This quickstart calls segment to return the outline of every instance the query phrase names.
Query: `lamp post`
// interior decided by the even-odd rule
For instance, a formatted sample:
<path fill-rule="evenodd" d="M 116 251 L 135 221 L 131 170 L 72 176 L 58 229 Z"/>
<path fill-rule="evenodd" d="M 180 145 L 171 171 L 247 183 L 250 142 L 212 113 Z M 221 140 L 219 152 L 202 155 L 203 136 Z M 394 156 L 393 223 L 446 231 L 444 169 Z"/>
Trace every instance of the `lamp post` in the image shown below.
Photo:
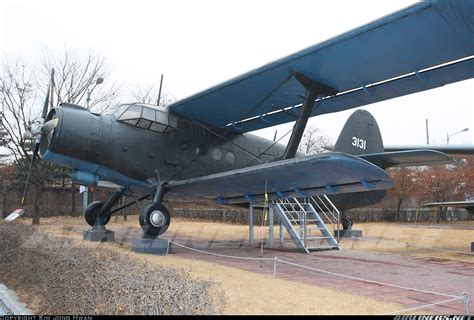
<path fill-rule="evenodd" d="M 103 83 L 104 79 L 102 77 L 98 77 L 93 87 L 92 88 L 87 90 L 86 103 L 86 108 L 89 109 L 90 105 L 90 96 L 92 92 L 99 84 Z"/>
<path fill-rule="evenodd" d="M 450 138 L 453 136 L 462 132 L 465 132 L 469 130 L 469 128 L 466 128 L 462 130 L 454 133 L 452 134 L 447 133 L 447 144 L 449 144 Z"/>
<path fill-rule="evenodd" d="M 86 104 L 86 108 L 89 109 L 90 107 L 90 97 L 92 92 L 96 87 L 102 83 L 103 83 L 104 79 L 102 77 L 98 77 L 94 85 L 91 89 L 87 89 Z M 83 189 L 83 210 L 85 211 L 88 205 L 88 190 L 89 190 L 87 186 L 86 185 Z"/>

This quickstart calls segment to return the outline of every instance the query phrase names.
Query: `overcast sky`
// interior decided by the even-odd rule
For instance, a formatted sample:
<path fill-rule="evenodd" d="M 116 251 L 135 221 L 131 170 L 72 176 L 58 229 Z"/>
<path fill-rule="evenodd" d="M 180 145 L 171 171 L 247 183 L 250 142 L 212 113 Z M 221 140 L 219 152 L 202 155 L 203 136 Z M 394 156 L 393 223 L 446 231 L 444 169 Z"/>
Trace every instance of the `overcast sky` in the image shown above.
<path fill-rule="evenodd" d="M 319 1 L 237 0 L 213 1 L 209 0 L 189 1 L 180 0 L 164 1 L 151 0 L 117 1 L 84 0 L 78 1 L 48 1 L 1 0 L 0 5 L 0 54 L 9 57 L 22 56 L 29 60 L 39 59 L 44 48 L 57 52 L 66 48 L 75 49 L 84 54 L 93 51 L 107 58 L 112 72 L 113 81 L 124 84 L 123 90 L 129 92 L 135 84 L 158 85 L 161 73 L 165 75 L 164 90 L 180 99 L 267 63 L 337 35 L 407 6 L 415 2 L 402 0 L 392 1 L 369 0 L 347 1 Z M 472 143 L 474 134 L 474 79 L 364 107 L 375 116 L 381 129 L 385 144 L 426 144 L 425 119 L 429 119 L 430 139 L 432 143 L 445 143 L 447 133 L 453 133 L 467 127 L 471 129 L 468 133 L 463 132 L 451 138 L 450 144 Z M 345 121 L 354 110 L 311 118 L 309 124 L 319 128 L 335 141 Z M 288 124 L 256 132 L 272 140 L 276 128 L 280 137 L 293 126 Z"/>

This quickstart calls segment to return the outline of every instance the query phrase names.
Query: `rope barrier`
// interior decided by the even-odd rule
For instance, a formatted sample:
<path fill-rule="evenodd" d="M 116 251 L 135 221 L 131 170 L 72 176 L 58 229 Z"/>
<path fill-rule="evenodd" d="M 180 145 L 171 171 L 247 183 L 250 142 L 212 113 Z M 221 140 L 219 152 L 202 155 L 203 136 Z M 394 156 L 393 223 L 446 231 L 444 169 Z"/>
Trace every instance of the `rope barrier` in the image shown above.
<path fill-rule="evenodd" d="M 204 251 L 189 247 L 183 245 L 170 240 L 168 241 L 173 244 L 186 249 L 204 254 L 221 257 L 234 259 L 253 260 L 257 260 L 261 261 L 262 260 L 272 261 L 275 259 L 273 258 L 265 258 L 243 257 L 226 255 L 213 253 Z"/>
<path fill-rule="evenodd" d="M 439 302 L 421 306 L 417 307 L 410 308 L 401 310 L 400 311 L 383 314 L 381 315 L 392 315 L 401 314 L 410 311 L 427 308 L 430 307 L 443 304 L 457 300 L 461 299 L 462 301 L 463 299 L 463 297 L 458 297 L 456 298 L 455 298 Z"/>
<path fill-rule="evenodd" d="M 269 258 L 259 257 L 261 258 L 236 256 L 219 254 L 188 247 L 179 243 L 169 240 L 169 244 L 171 243 L 182 248 L 204 254 L 213 256 L 233 259 L 265 261 L 273 261 L 273 276 L 275 279 L 277 271 L 277 263 L 280 262 L 284 264 L 309 270 L 327 274 L 348 279 L 369 283 L 401 289 L 417 292 L 441 296 L 450 297 L 450 299 L 417 307 L 400 310 L 396 312 L 388 313 L 383 315 L 401 314 L 410 311 L 428 308 L 433 306 L 445 304 L 457 300 L 462 300 L 465 305 L 467 315 L 470 315 L 469 306 L 470 294 L 465 292 L 460 296 L 419 289 L 401 286 L 352 276 L 341 274 L 320 269 L 306 266 L 284 260 L 277 257 Z"/>
<path fill-rule="evenodd" d="M 278 259 L 282 263 L 291 265 L 297 267 L 315 271 L 332 275 L 354 280 L 370 283 L 397 288 L 412 291 L 443 296 L 454 298 L 459 298 L 458 296 L 447 294 L 424 290 L 401 286 L 370 280 L 365 279 L 357 277 L 340 274 L 320 269 L 318 269 L 301 265 Z"/>
<path fill-rule="evenodd" d="M 457 299 L 461 297 L 455 295 L 440 293 L 432 291 L 418 289 L 407 287 L 391 284 L 370 280 L 352 276 L 340 274 L 332 272 L 325 270 L 314 268 L 302 265 L 287 261 L 276 257 L 270 258 L 264 258 L 244 257 L 225 255 L 208 252 L 188 247 L 180 244 L 170 240 L 168 240 L 172 243 L 186 249 L 209 255 L 217 256 L 227 258 L 237 259 L 252 260 L 257 260 L 278 261 L 282 263 L 305 269 L 328 274 L 349 279 L 354 280 L 386 286 L 407 290 L 412 291 L 443 296 Z M 274 267 L 275 273 L 276 271 L 276 267 Z"/>

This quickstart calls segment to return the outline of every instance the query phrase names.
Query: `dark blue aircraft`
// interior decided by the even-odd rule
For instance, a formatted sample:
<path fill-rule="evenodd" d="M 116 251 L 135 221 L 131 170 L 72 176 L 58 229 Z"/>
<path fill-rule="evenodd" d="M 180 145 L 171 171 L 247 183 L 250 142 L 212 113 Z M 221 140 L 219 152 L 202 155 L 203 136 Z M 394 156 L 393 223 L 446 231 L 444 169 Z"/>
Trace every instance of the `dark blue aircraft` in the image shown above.
<path fill-rule="evenodd" d="M 356 112 L 346 124 L 333 152 L 309 156 L 298 155 L 297 150 L 309 117 L 350 109 L 472 78 L 474 73 L 474 0 L 435 0 L 421 2 L 353 30 L 270 63 L 163 108 L 140 104 L 121 105 L 113 114 L 95 114 L 80 106 L 65 103 L 48 111 L 48 95 L 43 110 L 43 121 L 29 130 L 37 142 L 31 167 L 39 153 L 43 159 L 72 169 L 72 179 L 84 185 L 96 185 L 101 181 L 109 181 L 121 187 L 107 202 L 92 202 L 84 213 L 89 225 L 107 224 L 113 212 L 112 208 L 122 196 L 140 193 L 150 196 L 152 201 L 141 209 L 140 224 L 147 235 L 156 236 L 166 231 L 170 223 L 170 214 L 162 202 L 164 195 L 178 195 L 213 200 L 221 204 L 239 204 L 263 200 L 266 192 L 270 199 L 326 194 L 343 210 L 377 202 L 394 183 L 383 169 L 396 165 L 422 165 L 447 163 L 452 159 L 441 153 L 429 150 L 385 152 L 375 119 L 365 111 Z M 288 146 L 283 146 L 247 133 L 287 122 L 295 122 Z"/>

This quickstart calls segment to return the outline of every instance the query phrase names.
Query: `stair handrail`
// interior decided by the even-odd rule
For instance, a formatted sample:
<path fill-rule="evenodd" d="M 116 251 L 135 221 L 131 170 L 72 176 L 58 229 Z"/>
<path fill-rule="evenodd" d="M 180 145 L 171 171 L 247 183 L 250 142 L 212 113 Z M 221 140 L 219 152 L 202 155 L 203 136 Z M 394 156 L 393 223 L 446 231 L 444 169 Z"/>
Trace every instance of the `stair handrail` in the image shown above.
<path fill-rule="evenodd" d="M 306 222 L 307 213 L 306 209 L 301 204 L 297 198 L 293 198 L 293 199 L 297 204 L 300 208 L 302 213 L 302 220 L 300 216 L 300 220 L 301 222 L 300 229 L 300 234 L 302 234 L 305 247 L 307 246 L 307 220 Z"/>
<path fill-rule="evenodd" d="M 325 211 L 314 198 L 315 197 L 310 197 L 313 202 L 317 205 L 321 212 L 322 213 L 323 213 L 326 218 L 330 223 L 335 224 L 339 221 L 339 217 L 340 213 L 338 209 L 334 205 L 326 195 L 323 195 L 324 199 L 329 203 L 332 208 L 332 209 L 329 208 L 325 202 L 320 196 L 316 195 L 316 196 L 319 201 L 326 209 Z M 327 214 L 328 212 L 331 216 L 330 218 Z M 336 212 L 337 214 L 333 213 Z"/>
<path fill-rule="evenodd" d="M 339 244 L 340 242 L 340 231 L 339 233 L 340 227 L 340 212 L 330 199 L 326 196 L 328 195 L 323 195 L 324 197 L 327 201 L 330 204 L 337 214 L 337 217 L 335 217 L 337 222 L 337 228 L 338 232 L 337 233 L 337 239 Z M 334 217 L 334 214 L 333 215 Z"/>

